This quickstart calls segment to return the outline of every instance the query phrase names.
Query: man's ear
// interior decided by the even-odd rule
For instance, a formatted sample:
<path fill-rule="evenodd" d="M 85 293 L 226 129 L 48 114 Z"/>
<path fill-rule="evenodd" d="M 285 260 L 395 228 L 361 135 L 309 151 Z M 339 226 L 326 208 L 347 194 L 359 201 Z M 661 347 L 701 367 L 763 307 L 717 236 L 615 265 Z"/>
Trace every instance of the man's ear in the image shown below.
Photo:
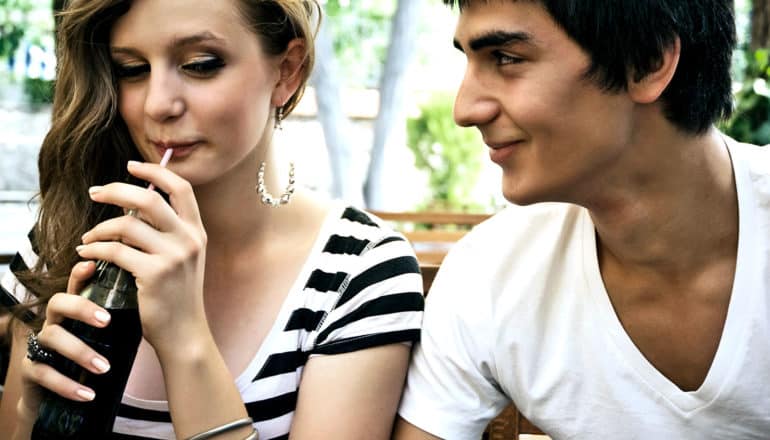
<path fill-rule="evenodd" d="M 272 95 L 272 102 L 274 106 L 279 107 L 283 106 L 298 89 L 304 77 L 303 73 L 306 67 L 307 49 L 304 39 L 296 38 L 288 43 L 286 51 L 280 56 L 279 69 L 279 78 Z"/>
<path fill-rule="evenodd" d="M 681 45 L 679 37 L 676 37 L 673 43 L 664 50 L 661 58 L 656 69 L 639 78 L 633 73 L 629 75 L 628 82 L 628 92 L 630 96 L 636 103 L 647 104 L 655 102 L 662 94 L 671 81 L 676 71 L 680 57 Z"/>

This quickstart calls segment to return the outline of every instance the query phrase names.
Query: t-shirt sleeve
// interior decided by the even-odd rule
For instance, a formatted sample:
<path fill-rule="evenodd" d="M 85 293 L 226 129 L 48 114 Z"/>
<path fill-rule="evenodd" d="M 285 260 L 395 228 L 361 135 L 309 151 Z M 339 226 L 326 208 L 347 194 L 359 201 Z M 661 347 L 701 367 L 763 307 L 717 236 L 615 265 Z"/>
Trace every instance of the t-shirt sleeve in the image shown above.
<path fill-rule="evenodd" d="M 311 354 L 339 354 L 392 343 L 411 343 L 419 339 L 424 303 L 419 267 L 411 245 L 400 235 L 392 231 L 370 245 L 367 250 L 359 255 L 355 271 L 346 277 L 339 288 L 339 294 L 335 305 L 321 325 Z"/>
<path fill-rule="evenodd" d="M 442 264 L 427 298 L 421 338 L 413 353 L 406 383 L 399 410 L 399 416 L 421 429 L 444 439 L 461 439 L 480 438 L 487 424 L 510 402 L 497 385 L 494 375 L 495 367 L 492 352 L 494 336 L 491 326 L 491 313 L 487 313 L 492 304 L 484 304 L 484 295 L 476 295 L 471 275 L 462 261 L 453 259 L 452 252 Z"/>
<path fill-rule="evenodd" d="M 28 302 L 35 299 L 34 294 L 25 287 L 18 279 L 16 274 L 24 271 L 34 266 L 38 259 L 34 246 L 32 233 L 29 234 L 28 239 L 14 256 L 9 265 L 9 270 L 4 273 L 0 279 L 0 311 L 5 312 L 11 308 L 21 303 Z M 34 316 L 29 312 L 22 317 L 25 321 L 31 320 Z"/>

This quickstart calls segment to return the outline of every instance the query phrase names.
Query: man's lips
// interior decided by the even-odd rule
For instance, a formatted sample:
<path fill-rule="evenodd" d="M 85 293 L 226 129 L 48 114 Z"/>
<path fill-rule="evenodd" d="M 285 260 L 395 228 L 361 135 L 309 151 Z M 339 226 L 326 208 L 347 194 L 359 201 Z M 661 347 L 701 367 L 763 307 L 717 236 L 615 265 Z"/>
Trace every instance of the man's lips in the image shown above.
<path fill-rule="evenodd" d="M 490 159 L 494 162 L 500 164 L 505 161 L 509 157 L 522 142 L 521 140 L 513 140 L 515 141 L 496 142 L 492 143 L 492 142 L 487 143 L 489 150 Z"/>

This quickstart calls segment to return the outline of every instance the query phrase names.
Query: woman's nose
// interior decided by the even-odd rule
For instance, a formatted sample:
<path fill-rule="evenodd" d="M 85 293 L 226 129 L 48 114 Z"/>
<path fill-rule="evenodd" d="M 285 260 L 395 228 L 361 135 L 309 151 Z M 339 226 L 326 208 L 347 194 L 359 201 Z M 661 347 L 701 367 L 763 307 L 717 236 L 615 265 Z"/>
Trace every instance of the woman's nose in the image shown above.
<path fill-rule="evenodd" d="M 147 116 L 153 120 L 158 122 L 162 122 L 171 119 L 177 118 L 184 113 L 186 106 L 182 91 L 183 87 L 180 80 L 176 78 L 174 74 L 159 72 L 158 73 L 152 72 L 150 76 L 146 93 L 144 109 Z"/>

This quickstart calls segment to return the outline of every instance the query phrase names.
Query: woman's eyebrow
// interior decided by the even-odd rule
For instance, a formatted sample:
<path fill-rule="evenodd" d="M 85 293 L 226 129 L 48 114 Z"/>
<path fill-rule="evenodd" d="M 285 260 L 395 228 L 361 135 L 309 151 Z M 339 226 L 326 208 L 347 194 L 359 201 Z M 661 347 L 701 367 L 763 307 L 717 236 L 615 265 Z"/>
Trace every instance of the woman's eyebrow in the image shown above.
<path fill-rule="evenodd" d="M 224 42 L 223 38 L 217 36 L 213 33 L 209 31 L 203 31 L 203 32 L 181 37 L 175 37 L 171 42 L 169 46 L 172 48 L 178 48 L 208 41 L 220 42 Z M 110 50 L 114 54 L 120 53 L 135 54 L 137 50 L 127 47 L 115 46 L 111 46 Z"/>

